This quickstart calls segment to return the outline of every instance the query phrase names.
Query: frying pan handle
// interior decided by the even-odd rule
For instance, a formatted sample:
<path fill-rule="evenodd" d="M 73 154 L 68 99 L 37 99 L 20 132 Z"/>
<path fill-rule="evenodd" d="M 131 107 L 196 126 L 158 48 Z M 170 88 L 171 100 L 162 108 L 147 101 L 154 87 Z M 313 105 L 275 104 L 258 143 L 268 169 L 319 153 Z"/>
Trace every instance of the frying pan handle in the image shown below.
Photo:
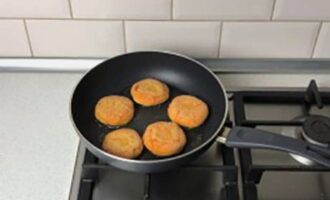
<path fill-rule="evenodd" d="M 318 163 L 325 166 L 330 168 L 330 149 L 329 149 L 305 142 L 304 141 L 295 139 L 278 134 L 256 129 L 241 127 L 235 127 L 231 129 L 225 129 L 223 135 L 216 140 L 230 147 L 245 148 L 255 148 L 270 149 L 284 151 L 299 155 L 305 157 Z"/>

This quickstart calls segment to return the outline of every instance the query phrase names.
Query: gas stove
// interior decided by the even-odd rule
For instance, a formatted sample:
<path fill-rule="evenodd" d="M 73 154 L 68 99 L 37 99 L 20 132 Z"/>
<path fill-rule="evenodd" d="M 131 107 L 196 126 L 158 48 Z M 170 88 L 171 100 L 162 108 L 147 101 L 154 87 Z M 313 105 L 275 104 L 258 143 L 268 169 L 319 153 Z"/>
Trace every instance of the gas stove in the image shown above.
<path fill-rule="evenodd" d="M 115 199 L 125 200 L 138 199 L 151 200 L 180 199 L 209 199 L 234 200 L 238 199 L 253 200 L 277 200 L 294 199 L 305 200 L 318 199 L 323 200 L 330 199 L 330 169 L 318 165 L 312 161 L 297 155 L 277 151 L 256 149 L 231 149 L 215 142 L 210 149 L 196 160 L 181 168 L 166 172 L 151 174 L 143 174 L 124 171 L 110 166 L 99 160 L 81 144 L 78 150 L 71 191 L 70 200 L 92 200 Z M 329 148 L 330 130 L 330 61 L 296 60 L 237 60 L 233 59 L 221 60 L 215 59 L 209 60 L 199 60 L 211 68 L 221 79 L 229 93 L 230 110 L 226 123 L 226 127 L 243 126 L 257 128 L 288 136 L 300 140 L 304 140 L 317 145 Z"/>

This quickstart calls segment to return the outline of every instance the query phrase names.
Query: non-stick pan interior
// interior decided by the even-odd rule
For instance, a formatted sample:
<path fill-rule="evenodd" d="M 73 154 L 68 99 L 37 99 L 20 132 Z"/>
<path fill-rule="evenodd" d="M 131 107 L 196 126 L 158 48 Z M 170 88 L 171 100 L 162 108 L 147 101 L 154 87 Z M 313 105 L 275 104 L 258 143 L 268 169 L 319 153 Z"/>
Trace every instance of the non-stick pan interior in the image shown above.
<path fill-rule="evenodd" d="M 216 79 L 204 68 L 197 63 L 183 57 L 165 53 L 155 52 L 138 52 L 123 55 L 109 60 L 99 65 L 85 75 L 76 88 L 73 95 L 71 105 L 73 120 L 81 135 L 94 145 L 100 148 L 102 142 L 105 134 L 119 127 L 109 127 L 102 124 L 97 121 L 94 115 L 94 108 L 97 102 L 101 97 L 114 94 L 126 96 L 130 98 L 130 87 L 137 81 L 146 78 L 153 78 L 158 79 L 166 83 L 170 89 L 170 99 L 161 105 L 150 107 L 144 107 L 135 103 L 135 115 L 132 121 L 123 127 L 127 127 L 135 129 L 142 136 L 145 129 L 148 124 L 158 121 L 169 121 L 167 114 L 167 107 L 173 97 L 182 94 L 188 94 L 196 96 L 205 101 L 209 107 L 210 113 L 205 123 L 200 127 L 193 129 L 184 129 L 188 140 L 186 145 L 182 153 L 188 152 L 201 145 L 216 133 L 224 117 L 226 108 L 225 95 L 223 90 Z M 146 148 L 138 159 L 143 160 L 162 159 L 152 155 Z"/>

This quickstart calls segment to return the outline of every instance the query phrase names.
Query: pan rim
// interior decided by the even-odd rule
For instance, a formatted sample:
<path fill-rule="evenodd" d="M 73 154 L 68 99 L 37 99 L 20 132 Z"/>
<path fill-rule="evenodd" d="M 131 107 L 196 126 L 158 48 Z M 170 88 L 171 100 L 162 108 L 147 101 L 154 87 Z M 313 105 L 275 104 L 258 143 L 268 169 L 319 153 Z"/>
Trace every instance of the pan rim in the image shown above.
<path fill-rule="evenodd" d="M 88 145 L 94 148 L 94 150 L 106 157 L 109 157 L 113 159 L 129 163 L 140 164 L 151 164 L 167 162 L 178 159 L 183 158 L 195 153 L 202 149 L 215 139 L 223 127 L 228 113 L 228 100 L 226 91 L 221 81 L 210 69 L 200 62 L 190 57 L 176 52 L 160 50 L 150 50 L 146 51 L 138 51 L 130 52 L 118 55 L 105 60 L 88 70 L 80 79 L 76 85 L 73 89 L 70 100 L 69 109 L 70 116 L 70 120 L 73 126 L 81 141 L 86 144 L 87 149 Z M 102 64 L 110 59 L 115 59 L 115 58 L 131 54 L 135 54 L 136 53 L 158 53 L 171 55 L 183 58 L 191 61 L 197 64 L 203 68 L 207 71 L 214 77 L 223 92 L 225 99 L 225 108 L 224 115 L 221 122 L 216 130 L 211 137 L 202 144 L 188 152 L 170 157 L 151 160 L 137 160 L 124 158 L 114 155 L 105 152 L 85 138 L 76 125 L 73 118 L 72 107 L 72 102 L 74 94 L 77 88 L 81 82 L 93 69 Z"/>

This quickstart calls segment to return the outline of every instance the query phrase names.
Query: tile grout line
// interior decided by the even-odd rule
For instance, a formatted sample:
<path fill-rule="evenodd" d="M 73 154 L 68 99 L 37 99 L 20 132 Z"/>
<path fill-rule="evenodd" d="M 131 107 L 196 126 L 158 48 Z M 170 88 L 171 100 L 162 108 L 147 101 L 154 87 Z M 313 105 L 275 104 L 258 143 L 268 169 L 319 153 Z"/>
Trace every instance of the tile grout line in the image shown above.
<path fill-rule="evenodd" d="M 274 18 L 274 14 L 275 10 L 276 0 L 274 0 L 272 7 L 272 12 L 271 13 L 270 20 L 273 20 Z"/>
<path fill-rule="evenodd" d="M 28 43 L 30 52 L 31 53 L 31 57 L 34 57 L 33 49 L 32 48 L 32 44 L 30 38 L 30 37 L 27 26 L 26 21 L 27 20 L 23 20 L 24 27 Z"/>
<path fill-rule="evenodd" d="M 220 58 L 220 54 L 221 44 L 222 35 L 223 29 L 223 22 L 220 22 L 220 31 L 218 45 L 217 54 L 217 58 Z"/>
<path fill-rule="evenodd" d="M 171 20 L 174 20 L 174 0 L 171 0 L 170 4 L 171 2 L 171 17 L 170 15 Z"/>
<path fill-rule="evenodd" d="M 309 22 L 320 23 L 321 21 L 321 20 L 292 20 L 278 19 L 270 21 L 269 19 L 249 19 L 245 20 L 245 19 L 240 20 L 234 19 L 205 19 L 175 19 L 175 20 L 172 21 L 178 22 L 219 22 L 220 20 L 223 22 L 231 22 L 235 23 L 236 22 L 251 23 L 262 22 L 275 23 L 279 22 L 288 23 L 311 23 Z M 15 17 L 17 18 L 12 17 L 8 18 L 9 17 L 0 17 L 0 20 L 41 20 L 39 21 L 48 20 L 64 20 L 69 21 L 67 20 L 76 21 L 123 21 L 121 20 L 137 22 L 141 21 L 142 22 L 151 21 L 162 22 L 171 21 L 173 20 L 167 19 L 129 19 L 109 18 L 58 18 L 23 18 Z M 330 20 L 322 20 L 322 23 L 323 22 L 330 22 Z"/>
<path fill-rule="evenodd" d="M 313 58 L 315 52 L 316 46 L 317 45 L 320 34 L 323 24 L 323 22 L 320 22 L 317 32 L 316 38 L 315 38 L 313 46 L 311 53 L 310 59 L 311 58 Z"/>
<path fill-rule="evenodd" d="M 69 7 L 71 19 L 74 19 L 73 14 L 73 12 L 71 0 L 68 0 Z"/>
<path fill-rule="evenodd" d="M 127 53 L 127 45 L 126 30 L 126 24 L 125 19 L 122 23 L 123 29 L 123 38 L 124 48 L 124 52 Z"/>

